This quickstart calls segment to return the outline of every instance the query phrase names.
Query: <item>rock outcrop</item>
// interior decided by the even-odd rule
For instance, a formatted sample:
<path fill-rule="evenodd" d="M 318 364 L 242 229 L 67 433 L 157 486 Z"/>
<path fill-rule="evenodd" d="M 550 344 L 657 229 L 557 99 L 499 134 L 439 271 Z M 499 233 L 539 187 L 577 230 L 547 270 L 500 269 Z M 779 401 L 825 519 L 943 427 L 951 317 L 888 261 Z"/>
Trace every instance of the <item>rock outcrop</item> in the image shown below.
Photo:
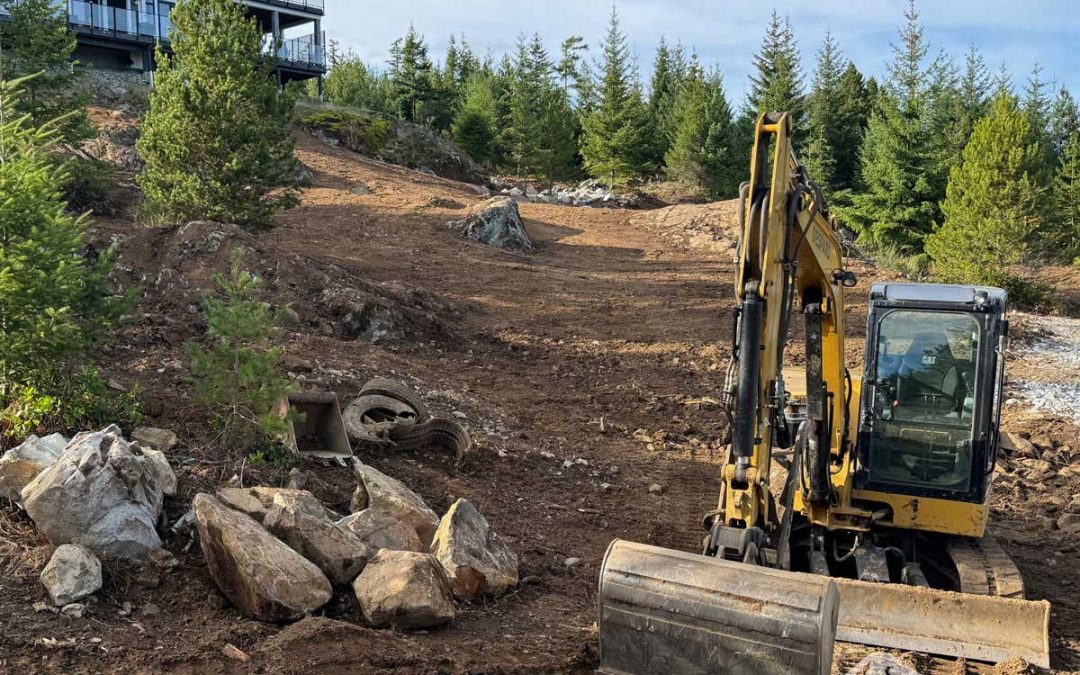
<path fill-rule="evenodd" d="M 97 554 L 139 560 L 162 545 L 155 528 L 162 511 L 164 489 L 175 484 L 175 477 L 168 465 L 145 455 L 138 445 L 129 444 L 115 425 L 98 432 L 82 433 L 73 438 L 59 458 L 21 491 L 21 503 L 40 531 L 54 544 L 77 543 Z"/>
<path fill-rule="evenodd" d="M 515 553 L 502 541 L 475 507 L 465 499 L 458 499 L 443 517 L 430 549 L 447 573 L 454 595 L 463 599 L 471 599 L 479 595 L 501 595 L 518 583 L 518 559 Z"/>
<path fill-rule="evenodd" d="M 511 197 L 495 197 L 472 207 L 463 220 L 454 221 L 448 224 L 449 228 L 467 238 L 485 245 L 529 254 L 535 249 L 524 228 L 517 204 Z"/>
<path fill-rule="evenodd" d="M 0 499 L 19 500 L 22 489 L 47 467 L 51 465 L 62 453 L 68 442 L 67 438 L 57 433 L 41 438 L 32 434 L 20 445 L 8 451 L 0 460 Z"/>
<path fill-rule="evenodd" d="M 211 575 L 220 590 L 241 613 L 250 618 L 270 622 L 278 622 L 296 619 L 323 606 L 332 596 L 331 583 L 318 567 L 268 532 L 250 517 L 227 507 L 210 495 L 201 492 L 192 500 L 200 545 Z"/>
<path fill-rule="evenodd" d="M 429 546 L 439 525 L 439 519 L 436 513 L 415 493 L 399 481 L 379 471 L 373 467 L 357 462 L 355 469 L 358 486 L 352 498 L 351 510 L 354 514 L 368 509 L 388 515 L 414 529 L 425 547 Z"/>
<path fill-rule="evenodd" d="M 306 558 L 317 565 L 335 586 L 345 586 L 352 582 L 361 572 L 371 556 L 371 549 L 352 532 L 330 520 L 322 506 L 314 496 L 304 490 L 293 493 L 278 493 L 274 498 L 272 507 L 264 520 L 265 528 Z"/>
<path fill-rule="evenodd" d="M 445 573 L 433 556 L 423 553 L 383 549 L 376 554 L 353 584 L 353 589 L 366 620 L 376 626 L 393 626 L 400 629 L 425 628 L 445 624 L 454 618 L 455 612 L 450 589 Z"/>
<path fill-rule="evenodd" d="M 55 605 L 62 607 L 78 601 L 98 591 L 102 585 L 102 569 L 100 561 L 91 551 L 79 545 L 65 544 L 56 549 L 40 576 L 40 580 Z"/>
<path fill-rule="evenodd" d="M 420 552 L 426 551 L 415 529 L 398 520 L 392 515 L 372 509 L 366 509 L 358 513 L 355 513 L 338 521 L 338 525 L 346 528 L 373 550 L 383 549 Z"/>

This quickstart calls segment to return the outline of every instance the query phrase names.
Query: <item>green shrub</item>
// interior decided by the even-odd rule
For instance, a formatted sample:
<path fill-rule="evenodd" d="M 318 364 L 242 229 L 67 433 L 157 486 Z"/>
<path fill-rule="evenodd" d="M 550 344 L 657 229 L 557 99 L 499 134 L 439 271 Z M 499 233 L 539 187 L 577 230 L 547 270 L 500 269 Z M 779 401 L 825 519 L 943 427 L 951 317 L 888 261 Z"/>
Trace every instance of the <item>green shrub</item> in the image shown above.
<path fill-rule="evenodd" d="M 68 177 L 64 187 L 64 195 L 70 211 L 81 212 L 92 210 L 98 210 L 107 205 L 110 192 L 116 183 L 116 171 L 112 164 L 101 160 L 78 157 L 69 160 L 66 168 Z"/>
<path fill-rule="evenodd" d="M 187 346 L 198 400 L 207 408 L 221 445 L 252 452 L 263 449 L 286 431 L 287 421 L 273 413 L 274 403 L 294 390 L 289 380 L 278 372 L 277 363 L 280 350 L 272 345 L 281 316 L 256 297 L 261 280 L 242 268 L 243 252 L 238 248 L 233 250 L 229 275 L 218 274 L 213 278 L 218 293 L 205 293 L 203 301 L 203 311 L 210 340 L 209 349 L 192 343 Z"/>
<path fill-rule="evenodd" d="M 304 113 L 300 117 L 300 125 L 310 131 L 323 133 L 337 140 L 349 149 L 359 153 L 372 154 L 379 152 L 389 139 L 390 121 L 353 111 L 337 109 L 327 109 Z"/>

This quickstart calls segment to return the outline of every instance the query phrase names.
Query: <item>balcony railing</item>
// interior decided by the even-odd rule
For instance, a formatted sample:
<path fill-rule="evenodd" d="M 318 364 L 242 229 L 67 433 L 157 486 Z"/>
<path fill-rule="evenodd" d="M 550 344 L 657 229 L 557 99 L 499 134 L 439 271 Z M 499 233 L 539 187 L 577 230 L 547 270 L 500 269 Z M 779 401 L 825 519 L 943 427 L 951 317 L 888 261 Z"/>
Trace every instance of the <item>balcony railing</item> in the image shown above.
<path fill-rule="evenodd" d="M 154 38 L 167 35 L 167 18 L 150 13 L 124 9 L 78 0 L 68 0 L 68 22 L 77 28 L 87 29 L 137 37 Z"/>
<path fill-rule="evenodd" d="M 324 12 L 325 8 L 325 0 L 261 0 L 269 4 L 283 6 L 299 9 L 316 11 L 320 13 Z"/>
<path fill-rule="evenodd" d="M 325 68 L 326 63 L 325 42 L 325 34 L 313 34 L 295 38 L 287 39 L 281 42 L 274 53 L 279 61 L 286 65 L 297 65 L 320 68 Z M 268 39 L 264 49 L 269 54 L 273 47 L 273 42 Z"/>

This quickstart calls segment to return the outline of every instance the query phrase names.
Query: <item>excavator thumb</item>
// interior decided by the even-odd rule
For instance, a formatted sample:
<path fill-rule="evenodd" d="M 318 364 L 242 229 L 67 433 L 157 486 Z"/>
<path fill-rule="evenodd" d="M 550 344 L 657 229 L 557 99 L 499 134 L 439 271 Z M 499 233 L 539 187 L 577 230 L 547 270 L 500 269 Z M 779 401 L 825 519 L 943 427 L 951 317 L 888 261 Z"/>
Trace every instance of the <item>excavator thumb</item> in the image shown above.
<path fill-rule="evenodd" d="M 830 578 L 737 563 L 690 553 L 617 540 L 610 545 L 602 565 L 599 590 L 600 674 L 617 675 L 664 673 L 726 673 L 739 675 L 822 674 L 830 673 L 839 603 L 837 587 Z"/>

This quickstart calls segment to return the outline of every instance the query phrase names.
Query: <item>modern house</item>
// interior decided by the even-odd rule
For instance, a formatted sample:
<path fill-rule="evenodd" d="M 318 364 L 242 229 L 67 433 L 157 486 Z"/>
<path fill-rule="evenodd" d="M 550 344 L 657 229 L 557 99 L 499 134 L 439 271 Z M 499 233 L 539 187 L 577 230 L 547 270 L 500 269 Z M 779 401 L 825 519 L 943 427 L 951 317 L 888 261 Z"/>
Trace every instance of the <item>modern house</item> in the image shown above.
<path fill-rule="evenodd" d="M 78 37 L 76 56 L 81 63 L 101 70 L 152 76 L 154 47 L 159 41 L 167 52 L 169 47 L 170 14 L 176 0 L 62 0 L 56 4 L 66 12 L 69 24 Z M 321 79 L 326 71 L 325 37 L 321 27 L 325 11 L 324 0 L 236 0 L 244 6 L 248 15 L 254 17 L 265 34 L 265 48 L 269 54 L 277 43 L 278 60 L 277 75 L 282 84 L 296 80 Z M 0 20 L 5 19 L 6 11 L 0 7 Z"/>

